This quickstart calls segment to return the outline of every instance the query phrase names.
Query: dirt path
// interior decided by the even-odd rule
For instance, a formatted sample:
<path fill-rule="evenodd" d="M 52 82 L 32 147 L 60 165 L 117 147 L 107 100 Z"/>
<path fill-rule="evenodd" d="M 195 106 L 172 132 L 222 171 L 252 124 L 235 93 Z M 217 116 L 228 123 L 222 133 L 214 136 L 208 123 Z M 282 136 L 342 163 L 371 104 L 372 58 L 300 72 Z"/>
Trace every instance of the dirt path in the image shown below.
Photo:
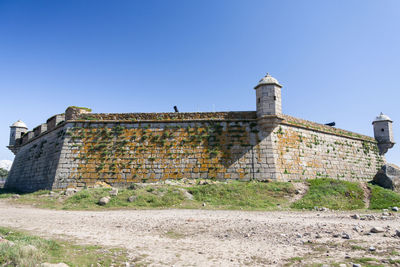
<path fill-rule="evenodd" d="M 369 208 L 370 204 L 371 194 L 371 190 L 368 186 L 367 183 L 361 182 L 360 185 L 364 193 L 364 197 L 363 202 L 365 203 L 365 207 Z"/>
<path fill-rule="evenodd" d="M 298 257 L 303 261 L 294 263 L 297 266 L 312 262 L 328 263 L 345 261 L 346 255 L 352 257 L 373 257 L 378 259 L 399 258 L 392 251 L 400 251 L 400 238 L 392 236 L 399 225 L 399 217 L 393 216 L 387 220 L 358 220 L 350 218 L 350 213 L 334 212 L 260 212 L 193 210 L 144 210 L 94 211 L 59 211 L 38 209 L 22 206 L 15 206 L 3 200 L 0 204 L 0 226 L 13 227 L 27 230 L 40 236 L 64 238 L 84 243 L 123 247 L 128 249 L 133 262 L 147 263 L 152 266 L 259 266 L 263 265 L 280 266 L 288 262 L 289 258 Z M 386 233 L 365 235 L 373 226 L 385 227 Z M 378 252 L 368 252 L 368 246 L 375 246 Z M 343 232 L 350 235 L 350 240 L 340 238 Z M 358 249 L 352 248 L 352 244 L 356 244 Z M 365 251 L 359 248 L 366 247 Z M 341 235 L 335 238 L 335 234 Z"/>

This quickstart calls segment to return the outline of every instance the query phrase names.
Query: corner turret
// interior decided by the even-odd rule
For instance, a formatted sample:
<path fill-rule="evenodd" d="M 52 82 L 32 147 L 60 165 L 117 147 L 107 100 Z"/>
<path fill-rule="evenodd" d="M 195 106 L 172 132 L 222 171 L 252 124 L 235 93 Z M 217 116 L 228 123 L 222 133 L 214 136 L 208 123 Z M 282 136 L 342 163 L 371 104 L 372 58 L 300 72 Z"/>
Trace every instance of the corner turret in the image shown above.
<path fill-rule="evenodd" d="M 15 150 L 17 140 L 21 138 L 23 134 L 27 132 L 28 128 L 25 123 L 20 120 L 18 120 L 18 121 L 11 125 L 10 128 L 10 135 L 9 144 L 8 148 L 14 153 L 16 153 L 16 148 Z"/>
<path fill-rule="evenodd" d="M 374 132 L 374 136 L 378 143 L 378 146 L 380 151 L 380 155 L 384 155 L 388 150 L 389 149 L 393 147 L 395 143 L 394 140 L 393 136 L 392 123 L 393 122 L 388 116 L 381 113 L 373 122 Z"/>
<path fill-rule="evenodd" d="M 265 77 L 260 80 L 258 84 L 253 88 L 256 90 L 257 112 L 257 117 L 262 117 L 268 115 L 278 115 L 282 113 L 281 95 L 281 91 L 282 85 L 280 85 L 278 81 L 267 73 Z"/>

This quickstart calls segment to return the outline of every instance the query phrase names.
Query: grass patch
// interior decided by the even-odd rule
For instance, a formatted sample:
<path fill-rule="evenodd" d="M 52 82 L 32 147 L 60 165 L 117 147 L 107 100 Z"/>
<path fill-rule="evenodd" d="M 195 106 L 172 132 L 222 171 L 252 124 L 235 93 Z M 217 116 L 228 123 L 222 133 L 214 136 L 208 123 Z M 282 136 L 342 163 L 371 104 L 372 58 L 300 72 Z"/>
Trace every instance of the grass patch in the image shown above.
<path fill-rule="evenodd" d="M 358 183 L 326 178 L 318 179 L 308 180 L 309 184 L 309 190 L 305 196 L 300 200 L 292 204 L 292 207 L 296 209 L 308 209 L 310 210 L 317 206 L 337 210 L 347 210 L 360 209 L 364 208 L 363 197 L 363 191 Z"/>
<path fill-rule="evenodd" d="M 270 209 L 275 207 L 279 204 L 280 205 L 289 203 L 287 199 L 294 194 L 294 188 L 291 183 L 283 182 L 274 182 L 270 183 L 256 182 L 231 182 L 233 183 L 221 184 L 214 184 L 192 187 L 187 190 L 193 195 L 195 200 L 206 203 L 209 205 L 216 207 L 221 207 L 231 209 Z"/>
<path fill-rule="evenodd" d="M 12 242 L 0 242 L 0 266 L 22 266 L 27 267 L 40 266 L 40 264 L 45 262 L 54 263 L 64 262 L 70 266 L 93 266 L 96 262 L 102 266 L 110 266 L 112 263 L 115 266 L 125 266 L 124 264 L 127 259 L 127 255 L 125 251 L 121 249 L 107 249 L 97 246 L 84 246 L 76 245 L 61 241 L 50 240 L 34 236 L 21 232 L 2 227 L 0 227 L 0 234 L 3 238 Z"/>
<path fill-rule="evenodd" d="M 100 198 L 109 195 L 110 188 L 84 189 L 69 197 L 62 194 L 62 191 L 56 191 L 52 194 L 48 191 L 40 191 L 33 193 L 25 194 L 21 194 L 20 198 L 11 200 L 18 203 L 31 205 L 42 208 L 73 210 L 90 210 L 127 208 L 136 209 L 159 208 L 192 208 L 225 209 L 266 210 L 276 209 L 280 204 L 280 207 L 288 207 L 290 198 L 294 195 L 294 189 L 293 185 L 289 183 L 277 182 L 263 183 L 265 182 L 251 182 L 233 181 L 235 182 L 210 184 L 202 185 L 188 185 L 144 184 L 133 186 L 127 189 L 120 189 L 117 196 L 112 196 L 109 203 L 104 206 L 97 205 Z M 14 193 L 0 193 L 0 197 L 11 198 Z M 193 194 L 193 199 L 188 198 L 188 193 Z M 133 197 L 133 201 L 129 202 L 128 197 Z M 207 204 L 203 208 L 203 203 Z"/>
<path fill-rule="evenodd" d="M 391 207 L 397 206 L 400 207 L 400 194 L 388 189 L 386 189 L 376 185 L 368 185 L 371 189 L 370 209 L 385 209 Z"/>

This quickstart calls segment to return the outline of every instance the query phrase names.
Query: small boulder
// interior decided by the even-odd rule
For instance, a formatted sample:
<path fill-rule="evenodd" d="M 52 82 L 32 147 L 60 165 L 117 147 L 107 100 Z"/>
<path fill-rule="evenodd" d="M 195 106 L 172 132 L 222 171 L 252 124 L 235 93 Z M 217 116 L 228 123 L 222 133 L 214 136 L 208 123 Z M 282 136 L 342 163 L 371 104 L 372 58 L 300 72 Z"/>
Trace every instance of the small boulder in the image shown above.
<path fill-rule="evenodd" d="M 65 192 L 63 193 L 67 196 L 71 196 L 75 194 L 75 192 L 76 194 L 78 190 L 75 188 L 67 188 Z"/>
<path fill-rule="evenodd" d="M 385 229 L 381 227 L 375 227 L 371 228 L 370 232 L 373 233 L 380 233 L 385 232 Z"/>
<path fill-rule="evenodd" d="M 376 251 L 376 248 L 374 246 L 370 246 L 369 249 L 369 251 L 374 252 L 372 251 Z"/>
<path fill-rule="evenodd" d="M 104 182 L 100 181 L 99 181 L 95 183 L 94 188 L 112 188 L 110 185 Z"/>
<path fill-rule="evenodd" d="M 134 202 L 137 198 L 137 196 L 131 196 L 128 198 L 128 202 Z"/>
<path fill-rule="evenodd" d="M 400 231 L 398 230 L 396 230 L 396 234 L 394 234 L 398 237 L 400 237 Z"/>
<path fill-rule="evenodd" d="M 383 166 L 382 166 L 381 170 L 378 171 L 378 172 L 373 179 L 374 182 L 380 186 L 389 189 L 393 190 L 400 193 L 400 167 L 397 166 L 393 164 L 387 164 Z"/>
<path fill-rule="evenodd" d="M 399 208 L 395 206 L 396 207 L 392 207 L 392 211 L 398 212 L 399 210 Z"/>
<path fill-rule="evenodd" d="M 15 194 L 10 197 L 14 199 L 19 199 L 20 197 L 20 195 L 19 194 Z"/>
<path fill-rule="evenodd" d="M 344 239 L 351 239 L 350 235 L 346 233 L 342 233 L 341 237 Z"/>
<path fill-rule="evenodd" d="M 109 193 L 112 197 L 113 196 L 117 196 L 118 194 L 118 188 L 112 188 L 111 192 L 110 190 Z"/>
<path fill-rule="evenodd" d="M 185 190 L 183 192 L 184 197 L 189 200 L 193 200 L 194 198 L 192 194 Z"/>
<path fill-rule="evenodd" d="M 99 202 L 98 203 L 98 204 L 103 206 L 109 203 L 110 199 L 110 198 L 111 197 L 108 196 L 100 198 Z"/>

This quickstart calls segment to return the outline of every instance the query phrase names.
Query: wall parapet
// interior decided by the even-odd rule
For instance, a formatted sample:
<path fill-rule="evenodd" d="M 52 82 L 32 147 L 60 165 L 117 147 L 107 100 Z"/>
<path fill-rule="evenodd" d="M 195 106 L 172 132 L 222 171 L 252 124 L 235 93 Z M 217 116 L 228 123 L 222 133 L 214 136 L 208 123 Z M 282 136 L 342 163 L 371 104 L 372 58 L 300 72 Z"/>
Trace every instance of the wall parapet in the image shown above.
<path fill-rule="evenodd" d="M 117 121 L 129 121 L 133 122 L 146 121 L 181 121 L 204 120 L 253 120 L 257 119 L 256 112 L 254 111 L 238 111 L 236 112 L 199 112 L 185 113 L 181 112 L 171 113 L 91 113 L 81 114 L 74 120 L 82 120 Z"/>
<path fill-rule="evenodd" d="M 356 140 L 367 141 L 373 143 L 377 143 L 377 141 L 372 137 L 356 133 L 338 128 L 333 127 L 313 122 L 307 120 L 301 119 L 287 115 L 279 115 L 283 120 L 280 124 L 288 125 L 300 128 L 312 130 L 319 132 L 333 135 L 340 136 Z"/>

